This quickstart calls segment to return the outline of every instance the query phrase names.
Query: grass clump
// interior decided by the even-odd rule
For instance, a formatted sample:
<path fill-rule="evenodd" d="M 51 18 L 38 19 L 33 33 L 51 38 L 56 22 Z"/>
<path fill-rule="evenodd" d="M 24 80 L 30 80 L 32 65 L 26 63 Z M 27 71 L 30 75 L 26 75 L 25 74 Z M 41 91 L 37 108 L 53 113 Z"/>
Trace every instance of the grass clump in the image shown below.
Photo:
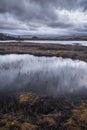
<path fill-rule="evenodd" d="M 38 126 L 42 129 L 40 130 L 44 129 L 51 130 L 49 129 L 53 130 L 57 128 L 58 128 L 58 127 L 60 120 L 60 115 L 61 114 L 58 113 L 54 114 L 42 115 L 38 121 L 37 125 L 38 123 Z"/>
<path fill-rule="evenodd" d="M 36 101 L 37 103 L 40 98 L 40 96 L 30 93 L 22 93 L 24 94 L 20 94 L 19 99 L 20 102 L 29 102 L 33 104 L 34 104 Z"/>
<path fill-rule="evenodd" d="M 26 122 L 22 124 L 21 129 L 22 130 L 36 130 L 37 128 L 37 126 L 29 123 L 27 123 Z"/>
<path fill-rule="evenodd" d="M 79 108 L 73 110 L 72 113 L 71 117 L 69 118 L 66 124 L 66 125 L 68 129 L 69 130 L 87 130 L 87 103 L 82 104 Z"/>
<path fill-rule="evenodd" d="M 13 116 L 9 114 L 4 114 L 6 115 L 3 115 L 2 119 L 0 121 L 0 130 L 37 130 L 37 126 L 29 122 L 29 119 L 27 123 L 25 118 L 23 122 L 20 121 L 21 116 L 19 119 L 17 116 Z"/>

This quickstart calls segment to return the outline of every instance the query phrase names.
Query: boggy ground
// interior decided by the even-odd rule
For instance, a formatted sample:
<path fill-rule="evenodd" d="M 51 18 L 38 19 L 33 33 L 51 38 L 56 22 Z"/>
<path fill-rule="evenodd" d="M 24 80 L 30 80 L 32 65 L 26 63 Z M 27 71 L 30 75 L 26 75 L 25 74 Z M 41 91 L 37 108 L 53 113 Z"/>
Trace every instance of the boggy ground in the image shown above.
<path fill-rule="evenodd" d="M 80 94 L 70 96 L 68 95 L 65 97 L 60 97 L 56 98 L 43 96 L 44 97 L 34 94 L 35 93 L 21 92 L 23 93 L 18 93 L 10 95 L 6 93 L 0 94 L 0 130 L 87 130 L 87 105 L 86 101 L 87 99 L 87 95 L 78 95 Z"/>
<path fill-rule="evenodd" d="M 68 95 L 64 97 L 53 98 L 53 97 L 40 96 L 32 93 L 18 93 L 14 94 L 10 93 L 0 93 L 0 130 L 87 130 L 87 94 L 85 90 L 85 94 L 80 93 L 78 94 L 72 95 Z M 39 56 L 61 56 L 65 58 L 69 58 L 78 59 L 85 61 L 87 61 L 87 47 L 74 45 L 76 46 L 69 45 L 45 44 L 40 44 L 26 43 L 21 42 L 17 43 L 6 43 L 0 44 L 0 54 L 8 54 L 12 53 L 19 54 L 31 54 Z"/>
<path fill-rule="evenodd" d="M 0 54 L 30 54 L 38 56 L 55 56 L 59 57 L 60 56 L 64 58 L 68 58 L 77 59 L 85 61 L 87 61 L 87 47 L 85 46 L 73 45 L 69 45 L 53 44 L 47 44 L 31 43 L 20 42 L 16 42 L 14 43 L 0 43 Z"/>

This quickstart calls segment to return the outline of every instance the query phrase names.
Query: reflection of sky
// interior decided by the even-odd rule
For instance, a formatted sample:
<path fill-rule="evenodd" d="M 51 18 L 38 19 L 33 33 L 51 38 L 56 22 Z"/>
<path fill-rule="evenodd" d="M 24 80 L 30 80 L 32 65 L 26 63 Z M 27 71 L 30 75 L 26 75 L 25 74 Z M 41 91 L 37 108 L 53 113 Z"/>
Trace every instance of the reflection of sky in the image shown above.
<path fill-rule="evenodd" d="M 29 55 L 11 55 L 13 54 L 9 55 L 0 56 L 0 86 L 2 90 L 3 86 L 5 88 L 24 88 L 28 87 L 30 90 L 35 91 L 39 91 L 42 93 L 52 94 L 55 95 L 59 93 L 71 92 L 81 90 L 79 89 L 87 88 L 87 63 L 77 60 L 66 59 L 54 57 L 49 57 L 51 58 L 45 57 L 37 57 Z"/>
<path fill-rule="evenodd" d="M 22 41 L 21 39 L 21 42 L 25 43 L 23 42 L 34 43 L 38 43 L 45 44 L 43 43 L 56 44 L 60 44 L 67 45 L 65 44 L 72 45 L 78 45 L 79 46 L 80 45 L 87 46 L 87 41 L 61 41 L 57 40 L 59 41 L 55 40 L 39 40 L 41 41 L 37 40 L 24 40 Z M 0 40 L 1 44 L 2 43 L 14 42 L 14 43 L 18 41 L 16 40 L 5 40 L 7 41 L 3 40 L 5 41 Z"/>

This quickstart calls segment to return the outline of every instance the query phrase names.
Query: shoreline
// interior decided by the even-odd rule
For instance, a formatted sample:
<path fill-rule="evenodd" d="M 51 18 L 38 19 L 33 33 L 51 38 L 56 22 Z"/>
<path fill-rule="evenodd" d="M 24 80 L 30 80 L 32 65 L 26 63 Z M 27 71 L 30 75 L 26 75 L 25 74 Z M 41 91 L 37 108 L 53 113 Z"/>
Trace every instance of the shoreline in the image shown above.
<path fill-rule="evenodd" d="M 81 60 L 87 62 L 87 47 L 85 46 L 75 45 L 71 45 L 65 44 L 67 45 L 57 44 L 52 44 L 42 43 L 44 44 L 36 43 L 20 42 L 14 42 L 16 43 L 12 42 L 14 43 L 10 42 L 12 43 L 8 42 L 10 43 L 0 43 L 0 55 L 11 54 L 30 54 L 36 56 L 43 56 L 50 57 L 54 56 L 58 57 L 69 58 L 77 60 Z"/>

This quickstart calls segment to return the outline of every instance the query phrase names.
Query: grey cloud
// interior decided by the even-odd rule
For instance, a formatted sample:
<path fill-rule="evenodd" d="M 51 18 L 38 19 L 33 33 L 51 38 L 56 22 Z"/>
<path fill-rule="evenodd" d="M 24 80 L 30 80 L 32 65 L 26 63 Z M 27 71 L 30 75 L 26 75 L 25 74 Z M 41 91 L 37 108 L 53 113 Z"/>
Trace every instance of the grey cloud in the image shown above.
<path fill-rule="evenodd" d="M 63 10 L 67 10 L 68 12 L 76 10 L 82 10 L 82 13 L 86 12 L 87 8 L 87 1 L 85 0 L 45 0 L 47 1 L 41 0 L 20 0 L 22 1 L 16 0 L 0 0 L 0 15 L 2 15 L 2 17 L 0 17 L 0 30 L 3 29 L 9 30 L 10 28 L 11 30 L 13 29 L 14 31 L 20 29 L 21 31 L 24 30 L 24 29 L 29 31 L 34 30 L 38 33 L 39 28 L 42 27 L 46 27 L 46 26 L 52 29 L 56 28 L 69 30 L 69 28 L 74 30 L 75 28 L 73 24 L 73 23 L 68 20 L 64 20 L 66 16 L 61 16 L 61 12 L 59 17 L 59 15 L 56 11 L 58 8 L 60 12 Z M 19 21 L 14 23 L 16 24 L 13 24 L 13 20 L 11 23 L 10 20 L 10 15 L 12 16 L 14 21 Z M 9 20 L 6 20 L 6 18 L 4 18 L 5 14 L 11 14 L 7 16 Z M 2 22 L 2 19 L 4 19 L 4 22 Z M 63 20 L 62 19 L 61 21 L 62 17 L 64 17 Z M 86 30 L 85 28 L 84 31 Z M 25 27 L 24 25 L 25 23 Z"/>
<path fill-rule="evenodd" d="M 53 28 L 71 28 L 73 25 L 70 23 L 65 23 L 57 21 L 58 22 L 54 22 L 48 23 L 49 28 L 51 26 Z"/>

